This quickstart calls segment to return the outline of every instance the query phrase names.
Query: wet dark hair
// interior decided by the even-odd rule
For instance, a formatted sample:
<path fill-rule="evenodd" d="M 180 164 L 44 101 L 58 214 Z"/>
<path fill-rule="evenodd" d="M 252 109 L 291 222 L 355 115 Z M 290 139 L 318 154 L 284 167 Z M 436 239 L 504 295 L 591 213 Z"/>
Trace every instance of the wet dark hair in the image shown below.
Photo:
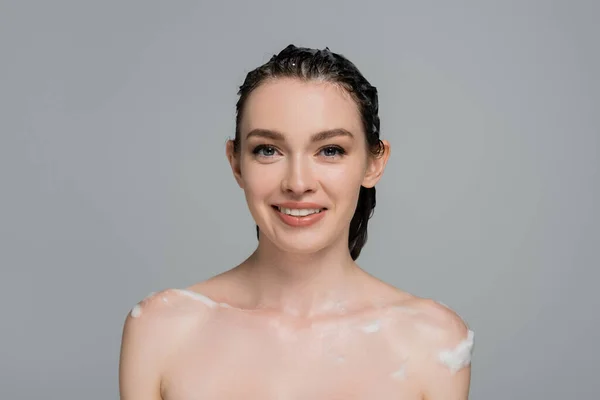
<path fill-rule="evenodd" d="M 238 152 L 240 148 L 240 126 L 246 101 L 254 89 L 265 82 L 281 78 L 294 78 L 306 81 L 317 81 L 326 82 L 338 85 L 351 95 L 358 107 L 360 114 L 369 151 L 376 156 L 383 154 L 384 148 L 379 136 L 380 122 L 378 114 L 378 97 L 376 88 L 367 81 L 354 64 L 340 54 L 333 53 L 327 48 L 321 50 L 297 47 L 293 45 L 289 45 L 278 54 L 273 56 L 268 62 L 248 73 L 238 92 L 239 99 L 236 105 L 236 129 L 234 143 L 234 151 Z M 353 260 L 357 259 L 367 240 L 367 223 L 373 214 L 376 203 L 376 188 L 368 188 L 361 186 L 356 209 L 350 224 L 348 243 L 350 253 Z M 257 237 L 260 230 L 257 225 Z"/>

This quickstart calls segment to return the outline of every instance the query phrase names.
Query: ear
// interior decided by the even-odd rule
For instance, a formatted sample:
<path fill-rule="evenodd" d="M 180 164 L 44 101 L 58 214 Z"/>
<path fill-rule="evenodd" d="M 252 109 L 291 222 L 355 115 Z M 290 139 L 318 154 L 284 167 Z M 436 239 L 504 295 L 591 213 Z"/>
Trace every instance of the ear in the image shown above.
<path fill-rule="evenodd" d="M 228 140 L 226 147 L 226 155 L 232 169 L 233 174 L 239 186 L 239 187 L 243 189 L 243 181 L 241 175 L 240 162 L 239 158 L 239 154 L 236 154 L 234 147 L 234 140 Z"/>
<path fill-rule="evenodd" d="M 363 181 L 362 186 L 369 188 L 374 187 L 375 185 L 380 179 L 383 174 L 386 165 L 391 152 L 391 148 L 389 142 L 386 140 L 382 140 L 382 152 L 380 155 L 376 156 L 370 154 L 366 172 Z"/>

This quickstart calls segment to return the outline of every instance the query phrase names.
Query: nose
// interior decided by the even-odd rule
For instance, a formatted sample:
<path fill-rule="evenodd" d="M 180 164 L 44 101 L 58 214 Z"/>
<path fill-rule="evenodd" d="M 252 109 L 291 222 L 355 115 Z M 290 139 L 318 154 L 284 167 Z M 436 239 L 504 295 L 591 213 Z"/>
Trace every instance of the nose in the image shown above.
<path fill-rule="evenodd" d="M 284 178 L 282 180 L 282 191 L 297 195 L 301 195 L 308 192 L 314 192 L 316 189 L 316 180 L 310 163 L 304 157 L 298 156 L 288 162 Z"/>

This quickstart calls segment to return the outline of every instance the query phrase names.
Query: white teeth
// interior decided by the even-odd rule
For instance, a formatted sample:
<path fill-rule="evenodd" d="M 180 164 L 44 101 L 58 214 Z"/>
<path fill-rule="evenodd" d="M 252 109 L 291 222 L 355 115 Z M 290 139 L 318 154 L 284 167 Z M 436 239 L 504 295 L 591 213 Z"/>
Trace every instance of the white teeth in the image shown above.
<path fill-rule="evenodd" d="M 321 212 L 323 210 L 321 209 L 294 209 L 284 208 L 278 207 L 278 210 L 283 213 L 288 215 L 297 216 L 307 216 L 312 214 Z"/>

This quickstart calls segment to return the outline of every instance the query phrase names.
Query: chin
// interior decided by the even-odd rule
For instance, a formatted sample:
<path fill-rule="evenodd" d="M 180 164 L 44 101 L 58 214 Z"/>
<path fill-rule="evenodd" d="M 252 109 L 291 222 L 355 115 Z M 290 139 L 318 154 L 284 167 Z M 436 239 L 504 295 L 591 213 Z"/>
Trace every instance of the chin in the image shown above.
<path fill-rule="evenodd" d="M 308 255 L 317 253 L 325 248 L 322 244 L 316 243 L 277 243 L 276 245 L 281 251 L 292 254 L 297 255 Z"/>
<path fill-rule="evenodd" d="M 321 230 L 320 234 L 313 231 L 306 231 L 308 232 L 289 234 L 281 234 L 271 239 L 274 245 L 280 250 L 289 253 L 299 255 L 307 255 L 319 252 L 328 247 L 332 246 L 336 239 L 329 235 L 325 235 Z"/>

